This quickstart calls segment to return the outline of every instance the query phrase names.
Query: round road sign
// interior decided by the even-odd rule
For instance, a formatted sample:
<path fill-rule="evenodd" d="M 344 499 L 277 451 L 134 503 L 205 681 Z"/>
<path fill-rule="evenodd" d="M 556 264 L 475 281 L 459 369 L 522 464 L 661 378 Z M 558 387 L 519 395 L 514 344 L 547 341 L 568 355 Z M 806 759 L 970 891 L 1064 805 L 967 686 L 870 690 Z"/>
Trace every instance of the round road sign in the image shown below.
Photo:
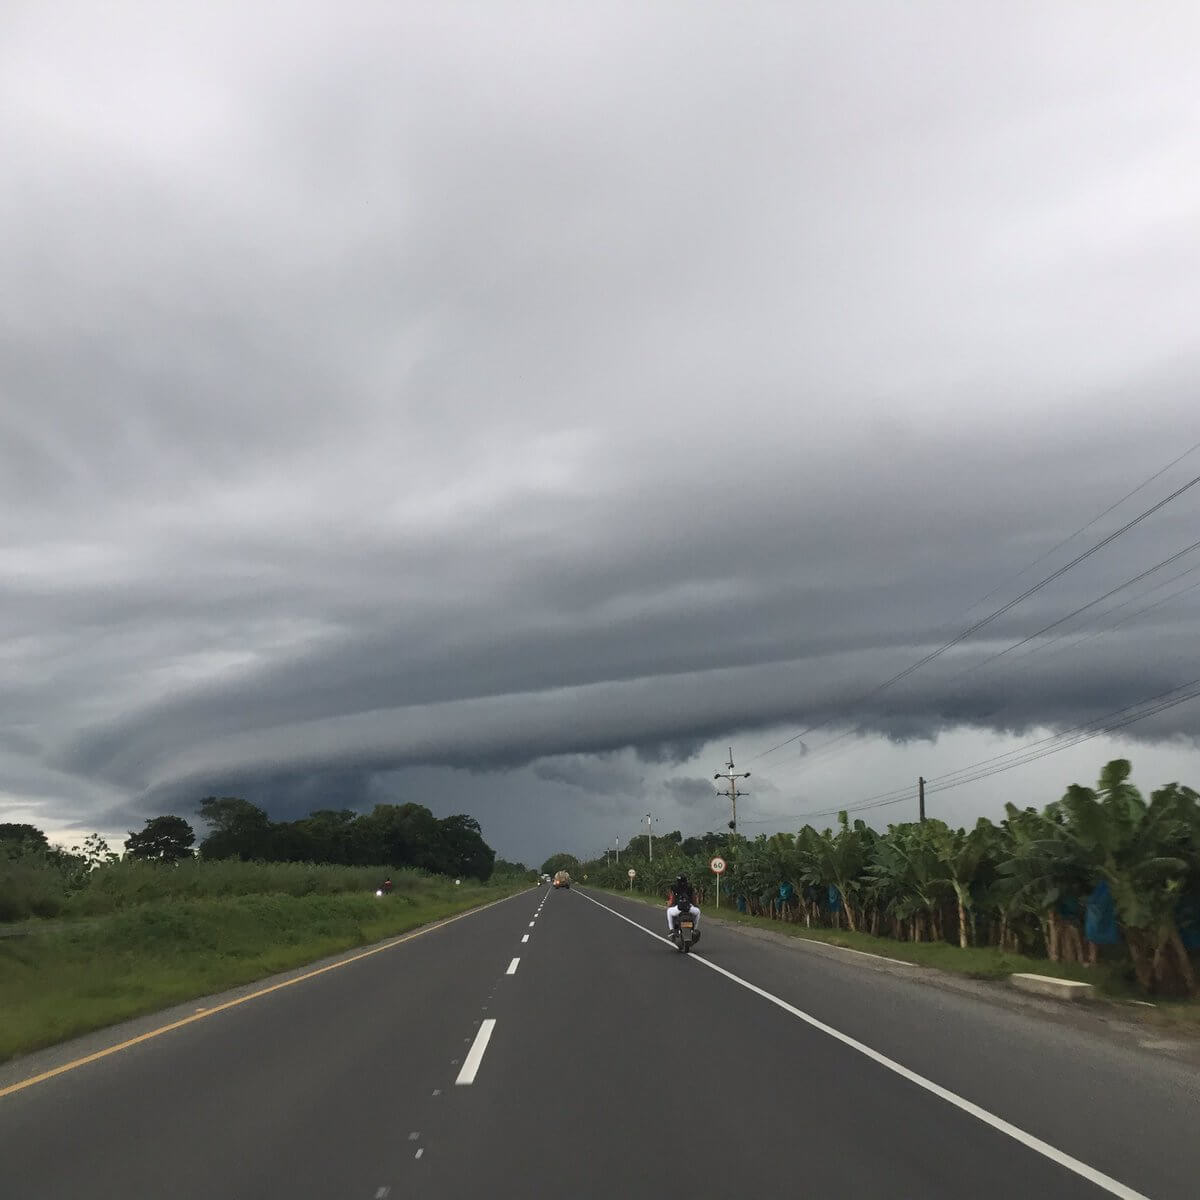
<path fill-rule="evenodd" d="M 725 860 L 718 856 L 713 858 L 710 863 L 710 867 L 713 873 L 719 875 L 725 872 L 726 868 Z"/>
<path fill-rule="evenodd" d="M 628 871 L 628 876 L 631 880 L 637 875 L 636 870 L 631 867 Z"/>

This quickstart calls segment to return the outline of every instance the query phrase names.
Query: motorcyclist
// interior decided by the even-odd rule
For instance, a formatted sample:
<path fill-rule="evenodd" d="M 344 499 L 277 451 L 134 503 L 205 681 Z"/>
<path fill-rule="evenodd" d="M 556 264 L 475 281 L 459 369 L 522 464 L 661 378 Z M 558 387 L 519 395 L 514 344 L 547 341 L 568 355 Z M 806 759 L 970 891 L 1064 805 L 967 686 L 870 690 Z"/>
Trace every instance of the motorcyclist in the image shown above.
<path fill-rule="evenodd" d="M 381 889 L 384 895 L 390 895 L 393 889 L 393 885 L 390 876 L 384 880 L 382 884 Z"/>
<path fill-rule="evenodd" d="M 685 875 L 680 873 L 669 891 L 667 916 L 668 924 L 668 935 L 673 936 L 675 932 L 675 922 L 679 915 L 681 903 L 690 905 L 690 915 L 694 924 L 693 942 L 699 940 L 699 927 L 700 912 L 695 903 L 695 891 Z"/>

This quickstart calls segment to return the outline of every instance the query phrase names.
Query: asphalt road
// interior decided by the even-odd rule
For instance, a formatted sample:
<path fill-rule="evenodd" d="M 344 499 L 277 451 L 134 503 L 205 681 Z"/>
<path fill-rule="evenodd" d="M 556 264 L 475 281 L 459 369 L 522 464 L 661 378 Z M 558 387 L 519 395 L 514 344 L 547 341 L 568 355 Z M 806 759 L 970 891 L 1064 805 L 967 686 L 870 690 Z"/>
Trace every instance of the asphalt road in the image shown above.
<path fill-rule="evenodd" d="M 645 931 L 659 932 L 659 913 L 609 896 L 532 890 L 393 947 L 230 1008 L 0 1097 L 0 1193 L 6 1200 L 129 1197 L 361 1200 L 409 1197 L 736 1197 L 762 1195 L 870 1198 L 1196 1197 L 1200 1192 L 1200 1073 L 1194 1067 L 1034 1014 L 923 985 L 904 975 L 711 925 L 690 960 Z M 0 1089 L 94 1047 L 95 1040 L 9 1065 Z"/>

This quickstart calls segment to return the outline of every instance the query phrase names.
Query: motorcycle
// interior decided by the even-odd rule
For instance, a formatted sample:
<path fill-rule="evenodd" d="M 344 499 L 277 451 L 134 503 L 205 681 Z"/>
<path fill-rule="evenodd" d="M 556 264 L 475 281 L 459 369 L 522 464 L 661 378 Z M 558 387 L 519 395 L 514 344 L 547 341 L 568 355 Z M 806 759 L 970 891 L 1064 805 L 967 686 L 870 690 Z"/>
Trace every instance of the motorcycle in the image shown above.
<path fill-rule="evenodd" d="M 699 935 L 696 929 L 691 905 L 685 901 L 679 905 L 679 911 L 673 932 L 672 937 L 679 951 L 684 954 L 689 953 L 692 946 L 698 939 Z"/>

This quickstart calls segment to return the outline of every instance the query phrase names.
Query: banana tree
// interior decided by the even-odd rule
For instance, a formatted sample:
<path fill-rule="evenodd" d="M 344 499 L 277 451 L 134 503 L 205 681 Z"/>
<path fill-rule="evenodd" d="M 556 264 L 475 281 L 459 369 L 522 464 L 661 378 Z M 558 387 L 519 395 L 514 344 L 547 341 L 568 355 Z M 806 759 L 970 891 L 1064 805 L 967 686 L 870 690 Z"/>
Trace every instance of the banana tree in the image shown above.
<path fill-rule="evenodd" d="M 941 882 L 950 886 L 957 899 L 959 944 L 964 950 L 969 946 L 968 925 L 968 913 L 974 906 L 973 888 L 985 860 L 992 852 L 995 845 L 995 827 L 985 818 L 980 818 L 970 834 L 963 829 L 953 830 L 941 821 L 928 821 L 929 836 L 938 861 L 944 873 Z"/>
<path fill-rule="evenodd" d="M 925 940 L 927 933 L 940 938 L 938 915 L 943 888 L 943 872 L 936 853 L 933 834 L 927 825 L 905 824 L 889 827 L 887 834 L 875 843 L 867 872 L 882 896 L 886 896 L 888 913 L 899 923 L 908 925 L 913 942 Z"/>
<path fill-rule="evenodd" d="M 1148 804 L 1129 780 L 1132 768 L 1126 759 L 1108 762 L 1095 789 L 1072 784 L 1061 802 L 1066 833 L 1112 890 L 1119 923 L 1140 986 L 1149 993 L 1195 995 L 1196 974 L 1180 936 L 1176 915 L 1180 900 L 1189 882 L 1189 856 L 1193 854 L 1200 826 L 1197 792 L 1174 783 L 1156 790 Z"/>
<path fill-rule="evenodd" d="M 1009 847 L 1009 857 L 999 865 L 997 893 L 1002 903 L 1005 925 L 1018 925 L 1024 917 L 1040 930 L 1046 956 L 1057 962 L 1063 957 L 1064 942 L 1082 962 L 1082 947 L 1064 937 L 1058 910 L 1066 905 L 1072 905 L 1092 889 L 1096 876 L 1088 855 L 1070 838 L 1061 805 L 1051 804 L 1042 813 L 1030 807 L 1020 811 L 1011 803 L 1006 806 L 1007 818 L 1001 825 Z"/>
<path fill-rule="evenodd" d="M 845 811 L 839 813 L 840 830 L 836 836 L 828 828 L 821 835 L 807 825 L 797 837 L 797 855 L 804 875 L 822 886 L 830 886 L 835 889 L 846 915 L 847 923 L 851 931 L 856 931 L 855 904 L 865 883 L 864 872 L 867 865 L 867 841 L 860 821 L 851 829 Z"/>

